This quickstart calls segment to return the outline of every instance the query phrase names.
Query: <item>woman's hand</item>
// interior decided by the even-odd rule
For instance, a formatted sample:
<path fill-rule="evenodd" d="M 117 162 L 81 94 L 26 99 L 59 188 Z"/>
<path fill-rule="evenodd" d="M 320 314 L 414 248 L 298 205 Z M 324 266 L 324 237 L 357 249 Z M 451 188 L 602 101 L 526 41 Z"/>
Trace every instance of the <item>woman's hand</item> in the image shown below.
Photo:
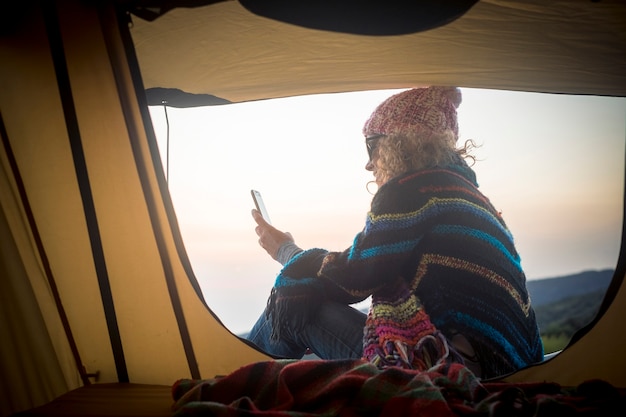
<path fill-rule="evenodd" d="M 266 222 L 259 211 L 255 209 L 252 209 L 252 216 L 257 224 L 255 231 L 259 238 L 258 242 L 262 248 L 266 250 L 269 255 L 274 259 L 277 260 L 277 254 L 280 247 L 286 242 L 294 242 L 294 240 L 290 233 L 283 232 L 275 228 Z"/>

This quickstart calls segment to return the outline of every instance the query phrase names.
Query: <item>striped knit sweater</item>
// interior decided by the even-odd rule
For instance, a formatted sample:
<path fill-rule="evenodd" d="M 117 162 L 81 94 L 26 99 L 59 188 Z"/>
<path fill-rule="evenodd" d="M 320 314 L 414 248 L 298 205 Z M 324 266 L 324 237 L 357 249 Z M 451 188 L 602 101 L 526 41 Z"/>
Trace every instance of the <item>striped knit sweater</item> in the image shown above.
<path fill-rule="evenodd" d="M 474 172 L 464 164 L 448 167 L 415 171 L 396 178 L 383 185 L 374 197 L 364 228 L 355 238 L 352 246 L 343 252 L 330 252 L 320 249 L 312 249 L 295 256 L 279 274 L 268 303 L 268 315 L 273 323 L 274 337 L 279 337 L 284 326 L 292 326 L 295 331 L 305 323 L 323 298 L 345 303 L 359 302 L 372 294 L 372 302 L 364 331 L 364 357 L 382 367 L 391 366 L 425 369 L 445 355 L 446 343 L 440 343 L 442 334 L 449 339 L 459 332 L 469 341 L 478 357 L 484 378 L 501 375 L 542 360 L 543 348 L 525 284 L 525 278 L 512 237 L 501 216 L 477 187 Z"/>

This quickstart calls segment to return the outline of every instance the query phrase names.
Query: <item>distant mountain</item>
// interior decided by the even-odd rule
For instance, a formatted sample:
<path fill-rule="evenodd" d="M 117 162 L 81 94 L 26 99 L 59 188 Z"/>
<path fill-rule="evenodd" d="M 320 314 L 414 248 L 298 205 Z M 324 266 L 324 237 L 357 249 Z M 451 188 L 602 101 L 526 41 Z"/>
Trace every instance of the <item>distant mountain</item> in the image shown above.
<path fill-rule="evenodd" d="M 554 335 L 552 336 L 564 335 L 569 339 L 576 331 L 591 322 L 597 313 L 604 297 L 606 291 L 595 291 L 585 294 L 572 296 L 555 302 L 538 306 L 534 308 L 538 325 L 542 336 Z"/>
<path fill-rule="evenodd" d="M 611 268 L 604 270 L 592 270 L 570 275 L 558 277 L 527 281 L 527 286 L 532 302 L 533 307 L 536 308 L 543 305 L 550 304 L 572 297 L 600 291 L 605 292 L 611 282 L 614 272 Z"/>
<path fill-rule="evenodd" d="M 596 315 L 612 279 L 615 271 L 608 269 L 597 271 L 588 271 L 561 277 L 528 281 L 527 285 L 545 348 L 549 346 L 550 351 L 561 350 L 569 341 L 574 333 L 592 321 Z"/>

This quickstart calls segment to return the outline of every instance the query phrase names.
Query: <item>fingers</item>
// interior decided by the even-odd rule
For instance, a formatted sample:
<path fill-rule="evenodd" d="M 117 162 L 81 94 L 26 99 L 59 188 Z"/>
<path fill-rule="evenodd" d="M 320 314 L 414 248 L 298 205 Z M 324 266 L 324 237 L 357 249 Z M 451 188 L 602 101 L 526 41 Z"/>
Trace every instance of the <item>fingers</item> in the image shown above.
<path fill-rule="evenodd" d="M 258 225 L 261 226 L 269 226 L 269 225 L 262 216 L 260 212 L 258 210 L 254 209 L 252 209 L 251 213 L 253 218 Z"/>
<path fill-rule="evenodd" d="M 263 219 L 263 218 L 259 211 L 253 208 L 252 212 L 252 216 L 257 224 L 255 231 L 258 236 L 262 237 L 263 234 L 270 233 L 272 229 L 277 230 Z"/>
<path fill-rule="evenodd" d="M 283 232 L 277 229 L 265 221 L 259 211 L 253 208 L 251 213 L 253 218 L 257 224 L 255 228 L 255 232 L 259 238 L 258 241 L 259 245 L 275 259 L 279 248 L 287 241 L 295 241 L 289 232 Z"/>

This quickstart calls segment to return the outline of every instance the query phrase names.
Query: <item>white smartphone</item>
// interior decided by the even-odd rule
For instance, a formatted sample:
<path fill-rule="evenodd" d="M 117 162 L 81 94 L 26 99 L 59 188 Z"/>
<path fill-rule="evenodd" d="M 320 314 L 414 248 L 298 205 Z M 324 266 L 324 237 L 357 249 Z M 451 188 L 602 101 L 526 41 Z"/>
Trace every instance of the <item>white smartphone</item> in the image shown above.
<path fill-rule="evenodd" d="M 256 208 L 261 214 L 267 223 L 271 224 L 271 222 L 266 208 L 264 203 L 260 192 L 254 189 L 250 191 L 255 204 Z"/>

